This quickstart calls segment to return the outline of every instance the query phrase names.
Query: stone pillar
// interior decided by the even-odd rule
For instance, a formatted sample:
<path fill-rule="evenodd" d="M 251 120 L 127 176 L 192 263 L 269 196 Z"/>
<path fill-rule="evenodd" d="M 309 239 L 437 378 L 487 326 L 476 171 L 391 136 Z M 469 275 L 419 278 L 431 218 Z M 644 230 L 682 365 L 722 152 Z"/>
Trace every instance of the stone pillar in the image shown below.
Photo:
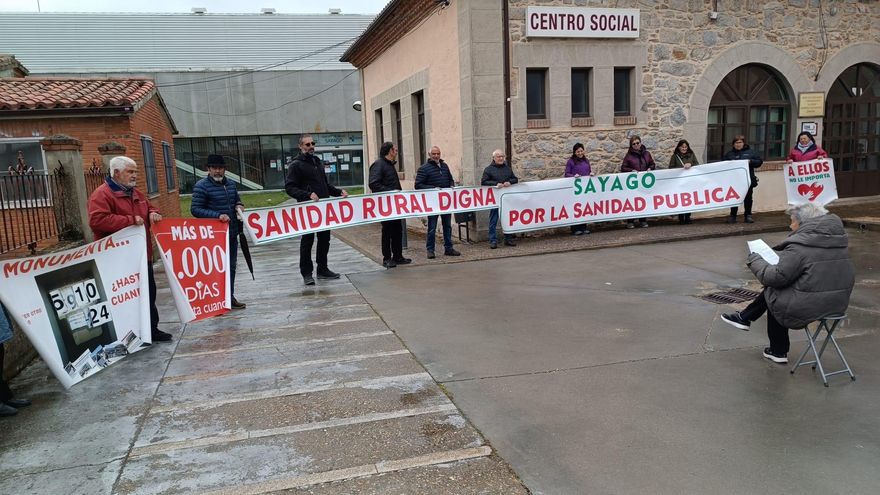
<path fill-rule="evenodd" d="M 54 198 L 58 223 L 59 237 L 70 239 L 75 238 L 83 238 L 89 242 L 93 240 L 92 232 L 88 227 L 88 218 L 87 205 L 88 193 L 86 188 L 81 151 L 82 145 L 81 141 L 66 135 L 55 135 L 39 141 L 45 152 L 46 161 L 49 174 L 60 176 L 62 194 L 59 194 Z M 63 211 L 65 215 L 59 215 Z"/>
<path fill-rule="evenodd" d="M 114 141 L 110 141 L 98 147 L 98 150 L 101 155 L 103 167 L 102 170 L 103 174 L 108 174 L 109 168 L 109 163 L 111 159 L 117 156 L 124 156 L 127 149 L 124 145 Z"/>

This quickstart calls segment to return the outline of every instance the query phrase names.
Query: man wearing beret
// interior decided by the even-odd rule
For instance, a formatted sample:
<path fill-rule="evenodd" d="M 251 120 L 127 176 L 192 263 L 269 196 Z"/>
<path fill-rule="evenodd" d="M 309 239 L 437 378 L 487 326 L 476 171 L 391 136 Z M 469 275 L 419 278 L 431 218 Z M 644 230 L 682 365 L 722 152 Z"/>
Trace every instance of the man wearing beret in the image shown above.
<path fill-rule="evenodd" d="M 197 218 L 214 218 L 229 224 L 228 230 L 229 240 L 228 244 L 229 250 L 228 255 L 230 275 L 230 285 L 231 303 L 232 309 L 243 309 L 247 306 L 236 299 L 234 290 L 238 245 L 238 235 L 241 231 L 241 222 L 237 217 L 237 213 L 243 209 L 243 204 L 234 182 L 229 180 L 225 177 L 226 165 L 222 155 L 209 155 L 207 160 L 208 176 L 197 182 L 193 187 L 191 207 L 191 214 Z"/>

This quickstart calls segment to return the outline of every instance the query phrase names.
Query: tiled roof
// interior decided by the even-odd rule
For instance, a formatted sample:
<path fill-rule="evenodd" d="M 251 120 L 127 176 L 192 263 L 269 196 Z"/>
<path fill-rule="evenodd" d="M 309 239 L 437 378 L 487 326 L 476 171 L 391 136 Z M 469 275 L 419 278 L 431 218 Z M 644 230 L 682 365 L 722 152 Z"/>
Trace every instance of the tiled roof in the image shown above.
<path fill-rule="evenodd" d="M 151 96 L 155 88 L 154 81 L 147 79 L 115 79 L 61 78 L 1 78 L 0 83 L 0 111 L 55 109 L 75 109 L 136 106 L 140 101 Z"/>

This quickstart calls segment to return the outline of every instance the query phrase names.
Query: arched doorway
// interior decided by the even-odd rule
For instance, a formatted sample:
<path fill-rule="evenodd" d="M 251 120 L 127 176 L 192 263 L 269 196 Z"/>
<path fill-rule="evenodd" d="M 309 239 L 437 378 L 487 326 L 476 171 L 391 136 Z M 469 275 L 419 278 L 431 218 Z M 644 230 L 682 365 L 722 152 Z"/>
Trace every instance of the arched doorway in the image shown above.
<path fill-rule="evenodd" d="M 726 151 L 730 149 L 733 137 L 740 134 L 745 135 L 749 146 L 756 151 L 766 160 L 782 160 L 788 151 L 788 141 L 791 111 L 791 104 L 786 90 L 780 78 L 766 66 L 755 64 L 741 66 L 727 74 L 716 89 L 710 103 L 707 122 L 707 160 L 712 161 L 721 159 Z"/>
<path fill-rule="evenodd" d="M 842 72 L 830 88 L 827 95 L 822 142 L 830 157 L 834 159 L 835 173 L 839 197 L 846 197 L 874 195 L 880 194 L 880 66 L 868 63 L 861 63 L 852 66 Z"/>

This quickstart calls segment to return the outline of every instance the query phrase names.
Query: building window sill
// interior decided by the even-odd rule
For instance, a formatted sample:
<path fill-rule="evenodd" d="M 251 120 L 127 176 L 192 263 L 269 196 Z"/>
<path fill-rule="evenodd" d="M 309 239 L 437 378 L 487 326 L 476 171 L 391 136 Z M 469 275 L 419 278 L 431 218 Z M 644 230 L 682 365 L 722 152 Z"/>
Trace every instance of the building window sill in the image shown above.
<path fill-rule="evenodd" d="M 571 127 L 591 127 L 595 125 L 593 117 L 573 117 L 571 120 Z"/>
<path fill-rule="evenodd" d="M 544 128 L 550 128 L 550 119 L 527 119 L 527 128 L 531 129 Z"/>
<path fill-rule="evenodd" d="M 633 125 L 637 123 L 637 120 L 635 116 L 615 116 L 613 123 L 615 125 Z"/>

